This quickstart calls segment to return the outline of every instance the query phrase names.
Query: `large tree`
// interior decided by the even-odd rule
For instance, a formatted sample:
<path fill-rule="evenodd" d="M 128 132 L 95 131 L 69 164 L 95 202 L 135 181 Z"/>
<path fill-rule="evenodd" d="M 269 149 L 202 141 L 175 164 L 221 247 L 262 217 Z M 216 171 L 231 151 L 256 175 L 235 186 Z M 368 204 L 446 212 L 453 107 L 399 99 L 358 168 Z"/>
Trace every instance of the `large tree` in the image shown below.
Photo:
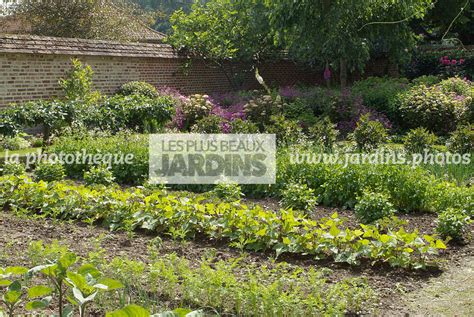
<path fill-rule="evenodd" d="M 12 7 L 10 14 L 20 21 L 23 28 L 23 32 L 37 35 L 63 37 L 91 39 L 128 40 L 136 40 L 140 38 L 140 30 L 143 29 L 143 22 L 138 16 L 138 9 L 126 0 L 85 0 L 77 1 L 50 0 L 46 1 L 23 1 L 19 5 Z"/>
<path fill-rule="evenodd" d="M 251 69 L 260 62 L 273 56 L 275 49 L 268 22 L 265 16 L 266 9 L 262 0 L 212 0 L 204 4 L 197 3 L 192 6 L 192 11 L 188 14 L 181 10 L 176 11 L 171 17 L 173 31 L 168 40 L 173 45 L 177 48 L 186 50 L 189 54 L 199 57 L 210 64 L 220 68 L 234 86 L 238 85 L 239 74 L 233 66 L 240 62 L 249 65 Z"/>
<path fill-rule="evenodd" d="M 318 63 L 331 63 L 340 70 L 342 87 L 346 84 L 347 72 L 352 69 L 362 70 L 369 59 L 371 51 L 375 49 L 384 50 L 391 58 L 400 58 L 407 49 L 415 43 L 415 36 L 408 23 L 414 19 L 423 17 L 431 6 L 433 0 L 297 0 L 293 1 L 283 0 L 266 0 L 269 17 L 275 36 L 276 41 L 286 46 L 292 54 L 307 62 Z"/>

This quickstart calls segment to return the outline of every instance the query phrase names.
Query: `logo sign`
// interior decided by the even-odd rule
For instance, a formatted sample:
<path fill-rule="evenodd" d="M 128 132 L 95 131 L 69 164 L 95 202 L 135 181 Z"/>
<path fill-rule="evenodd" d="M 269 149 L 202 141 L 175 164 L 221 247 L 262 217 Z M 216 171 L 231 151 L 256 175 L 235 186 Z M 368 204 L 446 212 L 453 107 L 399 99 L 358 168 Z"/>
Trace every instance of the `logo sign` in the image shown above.
<path fill-rule="evenodd" d="M 149 167 L 150 183 L 155 184 L 208 184 L 227 183 L 250 184 L 274 184 L 276 172 L 276 148 L 275 135 L 265 134 L 150 134 L 149 147 L 150 158 Z"/>

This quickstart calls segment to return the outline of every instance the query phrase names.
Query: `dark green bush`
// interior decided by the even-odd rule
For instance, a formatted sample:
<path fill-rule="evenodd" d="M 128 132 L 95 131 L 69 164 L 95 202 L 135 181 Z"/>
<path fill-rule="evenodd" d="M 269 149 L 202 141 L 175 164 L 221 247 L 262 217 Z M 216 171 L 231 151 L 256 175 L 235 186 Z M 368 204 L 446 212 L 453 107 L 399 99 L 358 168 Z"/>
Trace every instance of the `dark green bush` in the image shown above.
<path fill-rule="evenodd" d="M 150 98 L 155 98 L 159 97 L 159 94 L 156 88 L 152 85 L 148 83 L 144 82 L 137 81 L 134 81 L 123 84 L 119 90 L 118 93 L 124 96 L 137 95 L 138 95 Z"/>
<path fill-rule="evenodd" d="M 352 90 L 352 94 L 359 95 L 362 97 L 364 106 L 377 111 L 387 114 L 391 120 L 393 119 L 394 111 L 397 111 L 393 107 L 394 102 L 393 101 L 397 94 L 407 89 L 408 87 L 408 80 L 403 78 L 373 77 L 368 78 L 354 83 Z"/>
<path fill-rule="evenodd" d="M 191 128 L 191 132 L 198 133 L 205 133 L 214 134 L 221 133 L 222 129 L 223 119 L 219 116 L 213 115 L 209 115 L 198 120 Z"/>
<path fill-rule="evenodd" d="M 34 171 L 35 179 L 37 181 L 43 181 L 50 182 L 63 180 L 65 176 L 65 169 L 61 162 L 51 162 L 47 161 L 38 163 Z"/>
<path fill-rule="evenodd" d="M 431 151 L 437 140 L 437 138 L 435 135 L 424 128 L 417 128 L 409 131 L 404 138 L 404 147 L 408 153 L 423 153 L 425 149 Z"/>
<path fill-rule="evenodd" d="M 432 86 L 439 83 L 441 80 L 442 79 L 438 76 L 432 75 L 425 75 L 421 76 L 412 80 L 412 84 L 415 85 L 419 85 Z"/>
<path fill-rule="evenodd" d="M 360 151 L 366 151 L 368 152 L 376 149 L 387 140 L 387 131 L 383 125 L 383 124 L 378 121 L 374 121 L 370 120 L 370 112 L 368 114 L 361 116 L 358 122 L 357 121 L 357 126 L 352 135 L 352 137 L 356 143 L 357 147 Z"/>
<path fill-rule="evenodd" d="M 258 133 L 259 131 L 258 126 L 254 123 L 253 122 L 240 119 L 236 119 L 230 122 L 231 132 L 235 134 L 249 134 Z"/>
<path fill-rule="evenodd" d="M 361 223 L 368 224 L 380 219 L 393 216 L 395 210 L 392 203 L 389 202 L 389 196 L 385 194 L 369 191 L 364 191 L 361 197 L 360 196 L 354 210 L 356 215 L 358 219 Z"/>
<path fill-rule="evenodd" d="M 474 127 L 469 124 L 467 125 L 460 126 L 453 132 L 452 132 L 451 136 L 448 142 L 448 148 L 451 152 L 456 153 L 470 153 L 474 151 Z"/>

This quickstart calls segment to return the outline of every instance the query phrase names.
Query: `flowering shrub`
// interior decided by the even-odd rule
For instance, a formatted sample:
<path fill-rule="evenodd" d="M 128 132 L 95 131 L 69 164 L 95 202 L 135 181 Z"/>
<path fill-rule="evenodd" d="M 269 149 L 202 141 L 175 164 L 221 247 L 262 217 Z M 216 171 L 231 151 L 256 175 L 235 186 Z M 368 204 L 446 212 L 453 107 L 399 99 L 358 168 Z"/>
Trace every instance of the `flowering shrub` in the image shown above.
<path fill-rule="evenodd" d="M 472 97 L 459 96 L 452 92 L 446 92 L 440 85 L 428 87 L 424 85 L 415 86 L 398 96 L 399 107 L 405 127 L 409 128 L 424 127 L 434 132 L 445 133 L 454 130 L 458 124 L 466 118 L 469 112 L 469 107 L 472 101 Z"/>
<path fill-rule="evenodd" d="M 463 76 L 464 74 L 462 67 L 465 61 L 463 58 L 456 60 L 455 58 L 451 58 L 448 56 L 444 56 L 439 58 L 439 63 L 442 75 L 443 73 L 446 77 L 457 76 Z"/>

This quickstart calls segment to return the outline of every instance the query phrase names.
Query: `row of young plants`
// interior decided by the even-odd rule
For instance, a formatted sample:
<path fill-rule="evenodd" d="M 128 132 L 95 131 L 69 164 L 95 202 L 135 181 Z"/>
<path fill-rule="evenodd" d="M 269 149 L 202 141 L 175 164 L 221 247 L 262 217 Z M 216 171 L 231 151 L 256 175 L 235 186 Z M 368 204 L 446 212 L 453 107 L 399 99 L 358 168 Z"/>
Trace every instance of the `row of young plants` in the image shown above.
<path fill-rule="evenodd" d="M 43 264 L 31 267 L 19 266 L 0 267 L 0 316 L 14 317 L 26 313 L 34 315 L 45 315 L 66 317 L 79 316 L 83 317 L 88 315 L 101 298 L 107 298 L 113 311 L 107 312 L 104 316 L 111 317 L 127 316 L 134 317 L 151 317 L 149 310 L 133 304 L 128 305 L 125 290 L 125 284 L 116 279 L 112 279 L 102 272 L 98 266 L 81 258 L 66 248 L 54 244 L 50 246 L 44 246 L 42 242 L 32 242 L 26 253 L 35 252 L 34 258 L 42 260 Z M 201 311 L 196 311 L 190 314 L 190 310 L 181 309 L 173 311 L 169 311 L 152 315 L 156 317 L 195 316 L 205 316 Z"/>
<path fill-rule="evenodd" d="M 364 191 L 387 193 L 390 201 L 397 210 L 405 212 L 441 212 L 449 208 L 465 210 L 471 217 L 474 213 L 474 188 L 466 186 L 459 186 L 454 183 L 438 179 L 422 168 L 418 167 L 414 168 L 408 165 L 382 164 L 377 165 L 369 164 L 327 164 L 312 161 L 311 157 L 317 157 L 322 153 L 302 148 L 279 149 L 277 156 L 277 176 L 275 185 L 244 185 L 243 190 L 246 195 L 252 197 L 264 197 L 273 196 L 280 197 L 289 184 L 303 184 L 314 190 L 314 195 L 318 203 L 328 206 L 335 207 L 353 208 Z M 141 185 L 146 181 L 148 173 L 148 138 L 144 135 L 118 135 L 108 138 L 84 138 L 80 139 L 66 138 L 59 141 L 51 148 L 49 152 L 58 154 L 62 153 L 69 154 L 80 153 L 83 149 L 87 154 L 108 153 L 112 155 L 133 153 L 134 157 L 132 164 L 112 164 L 111 170 L 118 183 L 131 183 L 137 185 Z M 79 180 L 90 167 L 86 164 L 73 164 L 65 164 L 66 175 Z M 299 162 L 291 162 L 291 153 L 298 152 L 303 160 Z M 208 190 L 212 187 L 207 186 L 189 186 L 186 188 L 198 191 Z"/>
<path fill-rule="evenodd" d="M 160 190 L 152 192 L 139 188 L 124 189 L 107 187 L 92 188 L 67 182 L 35 182 L 25 176 L 2 176 L 0 180 L 0 205 L 16 213 L 67 220 L 72 219 L 90 223 L 101 223 L 113 230 L 123 229 L 128 230 L 140 229 L 170 236 L 174 239 L 187 239 L 202 235 L 213 240 L 223 240 L 235 248 L 259 251 L 272 250 L 278 256 L 285 253 L 308 254 L 317 258 L 331 258 L 335 261 L 357 265 L 363 261 L 386 262 L 393 266 L 416 268 L 422 268 L 433 264 L 433 256 L 446 247 L 443 241 L 434 236 L 427 235 L 421 236 L 417 231 L 407 232 L 395 222 L 366 225 L 362 224 L 356 229 L 345 228 L 343 220 L 339 219 L 337 213 L 330 218 L 314 221 L 302 213 L 291 209 L 277 212 L 266 210 L 259 206 L 248 206 L 237 201 L 232 203 L 207 200 L 202 196 L 184 196 L 169 194 Z"/>
<path fill-rule="evenodd" d="M 261 265 L 246 261 L 245 257 L 240 258 L 218 259 L 212 250 L 198 260 L 199 265 L 174 254 L 160 255 L 160 243 L 152 239 L 148 246 L 148 262 L 134 260 L 124 257 L 106 258 L 106 252 L 100 245 L 100 239 L 95 242 L 93 251 L 83 258 L 78 256 L 56 241 L 49 245 L 39 241 L 31 242 L 25 251 L 27 266 L 12 266 L 0 268 L 0 293 L 7 314 L 25 312 L 44 313 L 61 310 L 61 316 L 82 315 L 117 310 L 104 315 L 109 316 L 150 316 L 149 311 L 162 311 L 174 307 L 194 307 L 200 310 L 179 309 L 153 315 L 157 317 L 233 315 L 244 316 L 326 316 L 367 313 L 373 311 L 376 295 L 363 278 L 349 278 L 338 281 L 330 281 L 331 270 L 306 269 L 283 263 L 272 263 Z M 0 300 L 0 314 L 2 305 Z"/>

